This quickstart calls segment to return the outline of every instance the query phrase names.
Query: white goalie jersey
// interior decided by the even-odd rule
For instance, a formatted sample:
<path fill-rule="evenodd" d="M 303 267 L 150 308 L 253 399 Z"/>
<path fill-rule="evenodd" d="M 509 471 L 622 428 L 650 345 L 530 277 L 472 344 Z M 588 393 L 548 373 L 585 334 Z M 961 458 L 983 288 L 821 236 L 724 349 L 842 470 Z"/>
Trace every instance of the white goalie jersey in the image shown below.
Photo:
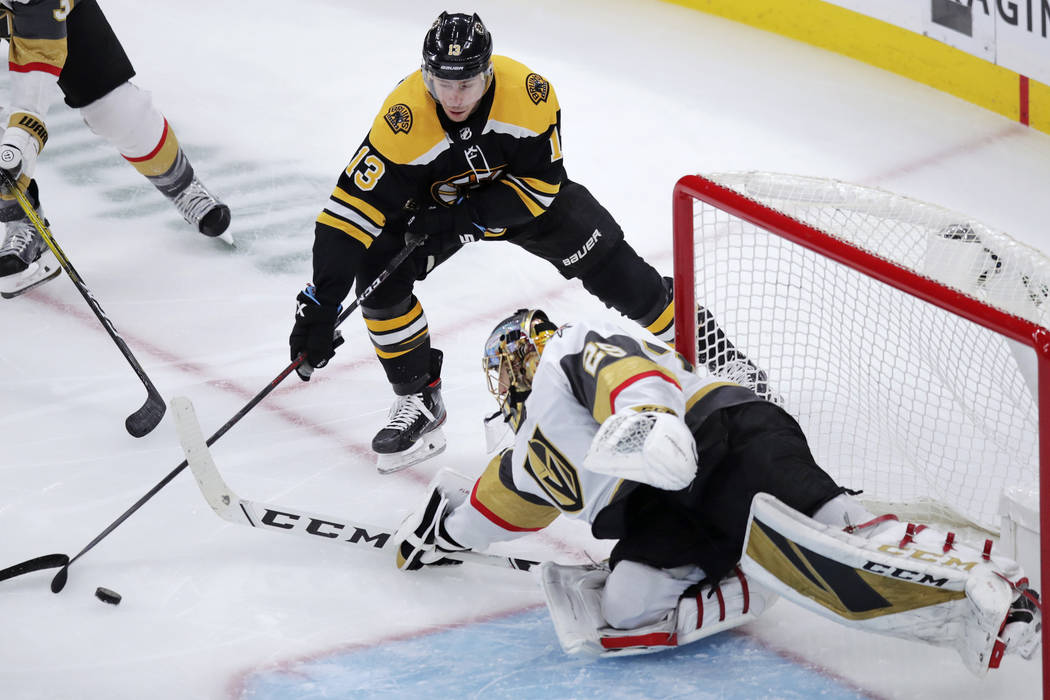
<path fill-rule="evenodd" d="M 473 487 L 470 498 L 450 515 L 445 523 L 450 535 L 463 545 L 482 550 L 491 542 L 505 540 L 544 528 L 560 514 L 593 523 L 598 513 L 635 484 L 621 475 L 600 473 L 584 468 L 585 458 L 601 423 L 616 412 L 643 411 L 674 414 L 693 430 L 712 409 L 726 405 L 724 388 L 732 388 L 733 403 L 754 398 L 753 394 L 737 385 L 713 377 L 701 369 L 697 375 L 685 360 L 667 345 L 608 323 L 574 323 L 563 326 L 545 345 L 512 447 L 493 459 Z"/>

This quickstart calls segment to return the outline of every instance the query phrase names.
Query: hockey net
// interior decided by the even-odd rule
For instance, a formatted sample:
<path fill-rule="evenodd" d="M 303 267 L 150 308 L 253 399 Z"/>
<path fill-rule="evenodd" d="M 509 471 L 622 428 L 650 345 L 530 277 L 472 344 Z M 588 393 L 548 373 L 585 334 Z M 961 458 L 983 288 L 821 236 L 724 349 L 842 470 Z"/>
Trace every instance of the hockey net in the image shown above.
<path fill-rule="evenodd" d="M 824 179 L 756 172 L 682 177 L 674 197 L 676 336 L 697 338 L 695 304 L 706 306 L 735 345 L 766 372 L 774 393 L 805 430 L 816 459 L 841 485 L 861 490 L 870 507 L 910 518 L 997 533 L 1000 524 L 999 501 L 1005 488 L 1038 488 L 1041 465 L 1048 466 L 1048 431 L 1041 428 L 1037 396 L 1047 399 L 1050 373 L 1036 371 L 1049 367 L 1050 261 L 1043 254 L 960 214 L 878 189 Z M 679 350 L 695 362 L 697 344 L 679 343 Z"/>

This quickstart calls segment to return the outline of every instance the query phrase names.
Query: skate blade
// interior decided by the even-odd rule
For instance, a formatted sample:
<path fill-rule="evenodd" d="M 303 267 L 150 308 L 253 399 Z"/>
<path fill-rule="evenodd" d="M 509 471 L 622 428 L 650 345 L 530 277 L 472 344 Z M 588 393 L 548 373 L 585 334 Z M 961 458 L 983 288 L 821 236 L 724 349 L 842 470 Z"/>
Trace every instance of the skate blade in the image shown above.
<path fill-rule="evenodd" d="M 7 299 L 12 299 L 58 276 L 61 272 L 61 268 L 53 253 L 49 250 L 44 252 L 38 260 L 33 263 L 24 271 L 15 275 L 0 278 L 0 297 Z"/>
<path fill-rule="evenodd" d="M 408 449 L 401 452 L 385 454 L 377 453 L 377 469 L 380 474 L 390 474 L 422 462 L 443 452 L 446 446 L 446 440 L 440 428 L 436 429 L 422 435 L 416 443 Z"/>

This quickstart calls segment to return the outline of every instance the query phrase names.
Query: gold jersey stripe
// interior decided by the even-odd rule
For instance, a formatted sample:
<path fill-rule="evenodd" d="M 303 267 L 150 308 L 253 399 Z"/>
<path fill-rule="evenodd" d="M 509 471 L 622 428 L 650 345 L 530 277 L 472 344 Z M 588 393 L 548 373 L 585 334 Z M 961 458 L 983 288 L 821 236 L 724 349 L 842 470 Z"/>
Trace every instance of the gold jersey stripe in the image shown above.
<path fill-rule="evenodd" d="M 557 194 L 560 190 L 560 183 L 551 183 L 537 178 L 525 177 L 518 178 L 529 187 L 541 193 L 553 196 Z"/>
<path fill-rule="evenodd" d="M 67 43 L 65 38 L 59 39 L 28 39 L 16 36 L 11 38 L 9 62 L 16 71 L 40 70 L 58 75 L 67 60 Z"/>
<path fill-rule="evenodd" d="M 379 228 L 382 228 L 386 222 L 386 217 L 376 208 L 364 200 L 349 194 L 337 186 L 332 194 L 332 197 L 348 205 L 363 215 Z"/>
<path fill-rule="evenodd" d="M 498 182 L 510 188 L 515 192 L 525 205 L 531 214 L 535 217 L 539 216 L 547 210 L 538 204 L 531 196 L 511 181 L 504 179 Z"/>
<path fill-rule="evenodd" d="M 555 520 L 561 512 L 552 505 L 532 503 L 506 486 L 499 477 L 499 470 L 502 455 L 497 455 L 490 462 L 477 482 L 471 495 L 471 504 L 488 519 L 504 529 L 512 531 L 534 531 L 542 529 Z"/>
<path fill-rule="evenodd" d="M 600 424 L 612 414 L 617 395 L 625 388 L 634 382 L 650 376 L 656 376 L 673 384 L 680 389 L 680 384 L 671 371 L 646 358 L 634 356 L 630 356 L 600 367 L 596 379 L 595 394 L 591 413 Z"/>
<path fill-rule="evenodd" d="M 722 382 L 713 382 L 703 387 L 687 399 L 686 404 L 686 409 L 688 413 L 696 404 L 716 388 L 727 386 L 740 386 L 732 382 L 720 381 Z"/>
<path fill-rule="evenodd" d="M 373 238 L 356 226 L 341 219 L 335 217 L 326 212 L 322 211 L 317 218 L 318 223 L 340 230 L 362 243 L 367 248 L 371 246 Z"/>
<path fill-rule="evenodd" d="M 422 314 L 422 310 L 420 302 L 418 300 L 410 310 L 405 313 L 395 317 L 387 319 L 379 319 L 365 318 L 366 327 L 370 332 L 379 333 L 402 328 L 409 326 L 413 322 Z"/>

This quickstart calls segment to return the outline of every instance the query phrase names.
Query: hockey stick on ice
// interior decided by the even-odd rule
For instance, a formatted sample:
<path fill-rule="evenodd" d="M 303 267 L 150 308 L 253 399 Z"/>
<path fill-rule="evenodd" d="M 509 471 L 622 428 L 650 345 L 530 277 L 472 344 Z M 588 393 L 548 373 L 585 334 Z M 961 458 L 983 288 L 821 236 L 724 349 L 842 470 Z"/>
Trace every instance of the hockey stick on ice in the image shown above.
<path fill-rule="evenodd" d="M 171 402 L 177 433 L 188 463 L 203 495 L 211 508 L 223 519 L 233 523 L 290 534 L 301 535 L 324 541 L 350 544 L 377 550 L 390 550 L 393 531 L 340 518 L 315 514 L 244 499 L 233 492 L 220 475 L 205 441 L 192 404 L 188 398 L 176 397 Z M 448 554 L 449 559 L 527 571 L 539 563 L 530 560 L 471 552 Z"/>
<path fill-rule="evenodd" d="M 69 556 L 65 554 L 50 554 L 34 558 L 0 570 L 0 581 L 19 576 L 25 574 L 46 569 L 62 567 L 68 564 L 70 560 Z"/>
<path fill-rule="evenodd" d="M 182 462 L 100 533 L 65 564 L 61 568 L 52 579 L 50 587 L 53 593 L 59 593 L 67 583 L 69 567 L 89 551 L 146 503 L 188 466 L 187 460 Z M 364 291 L 340 313 L 335 323 L 337 327 L 393 273 L 426 238 L 413 237 Z M 206 443 L 209 446 L 219 439 L 279 385 L 288 376 L 305 361 L 305 354 L 301 354 L 281 371 L 278 375 L 208 439 Z M 29 560 L 6 570 L 15 570 L 37 560 Z"/>
<path fill-rule="evenodd" d="M 38 214 L 26 195 L 7 171 L 0 169 L 0 180 L 5 188 L 12 192 L 25 213 L 87 303 L 131 366 L 147 390 L 146 402 L 137 410 L 126 418 L 125 427 L 133 437 L 142 437 L 152 431 L 162 421 L 166 408 L 164 400 L 111 322 L 77 271 L 57 243 L 46 224 Z"/>

